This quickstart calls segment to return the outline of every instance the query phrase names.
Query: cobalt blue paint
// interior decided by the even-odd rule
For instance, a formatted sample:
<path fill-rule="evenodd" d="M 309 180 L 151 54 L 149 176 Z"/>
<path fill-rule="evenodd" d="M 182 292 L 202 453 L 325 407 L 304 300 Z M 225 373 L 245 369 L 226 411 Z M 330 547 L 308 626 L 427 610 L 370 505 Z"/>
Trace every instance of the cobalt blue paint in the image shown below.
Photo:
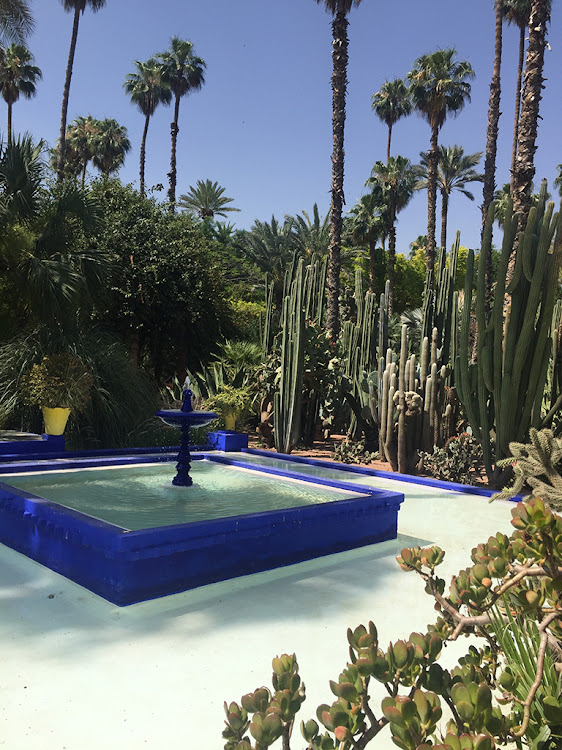
<path fill-rule="evenodd" d="M 279 453 L 274 453 L 263 449 L 242 449 L 242 452 L 296 463 L 300 463 L 359 474 L 390 479 L 398 481 L 449 490 L 461 493 L 472 494 L 491 498 L 498 491 L 475 486 L 440 480 L 430 478 L 372 469 L 346 464 Z M 524 495 L 516 495 L 508 499 L 513 502 L 519 502 L 524 499 Z"/>
<path fill-rule="evenodd" d="M 240 433 L 236 431 L 232 431 L 222 430 L 208 433 L 207 438 L 209 445 L 219 451 L 232 452 L 236 452 L 248 447 L 248 435 L 244 433 Z"/>
<path fill-rule="evenodd" d="M 243 467 L 363 494 L 363 498 L 339 500 L 315 505 L 137 531 L 128 531 L 0 482 L 0 541 L 118 605 L 126 605 L 212 583 L 394 538 L 397 533 L 397 514 L 404 495 L 281 470 L 258 467 L 210 453 L 194 455 L 194 459 L 206 459 Z M 76 459 L 63 464 L 82 468 L 86 466 L 124 464 L 126 459 L 93 458 L 82 462 Z M 46 465 L 21 462 L 10 467 L 12 471 L 43 470 Z M 48 465 L 53 470 L 61 470 L 61 462 Z M 140 459 L 131 457 L 127 461 L 138 463 Z"/>

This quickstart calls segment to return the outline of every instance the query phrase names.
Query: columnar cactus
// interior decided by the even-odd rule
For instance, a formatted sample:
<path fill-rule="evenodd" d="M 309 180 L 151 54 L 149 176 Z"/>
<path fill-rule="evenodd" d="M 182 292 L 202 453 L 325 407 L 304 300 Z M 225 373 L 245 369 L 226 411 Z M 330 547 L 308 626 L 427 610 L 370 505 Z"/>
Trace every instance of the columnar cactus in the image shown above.
<path fill-rule="evenodd" d="M 530 427 L 541 427 L 543 394 L 552 347 L 549 341 L 562 254 L 562 222 L 559 214 L 554 214 L 554 203 L 546 204 L 546 183 L 542 185 L 537 207 L 532 207 L 526 229 L 518 236 L 515 266 L 512 278 L 508 282 L 508 265 L 516 243 L 517 218 L 509 202 L 504 225 L 504 237 L 493 305 L 488 314 L 485 302 L 485 263 L 479 263 L 476 302 L 476 313 L 478 332 L 477 359 L 473 362 L 469 342 L 469 332 L 474 266 L 474 257 L 471 250 L 468 255 L 463 316 L 458 354 L 455 364 L 455 382 L 475 437 L 481 442 L 487 475 L 493 486 L 501 485 L 506 470 L 497 466 L 497 462 L 509 455 L 509 442 L 524 442 Z M 492 240 L 492 225 L 495 211 L 490 210 L 483 237 L 481 257 L 485 258 Z"/>
<path fill-rule="evenodd" d="M 281 352 L 281 361 L 279 387 L 274 396 L 275 447 L 278 452 L 290 453 L 297 443 L 300 433 L 302 391 L 304 359 L 304 334 L 305 316 L 303 302 L 303 294 L 304 280 L 303 276 L 304 264 L 301 258 L 294 277 L 289 286 L 289 294 L 284 297 L 281 322 L 282 329 Z"/>

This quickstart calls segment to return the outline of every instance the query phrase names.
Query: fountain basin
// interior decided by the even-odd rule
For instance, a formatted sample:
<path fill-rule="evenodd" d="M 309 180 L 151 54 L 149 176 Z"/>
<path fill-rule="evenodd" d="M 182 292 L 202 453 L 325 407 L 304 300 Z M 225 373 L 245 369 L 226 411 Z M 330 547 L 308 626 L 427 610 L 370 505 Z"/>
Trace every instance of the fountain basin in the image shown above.
<path fill-rule="evenodd" d="M 397 532 L 397 514 L 404 495 L 277 469 L 257 467 L 210 453 L 192 457 L 195 461 L 204 460 L 239 469 L 252 469 L 254 474 L 262 472 L 278 484 L 296 482 L 342 498 L 310 505 L 254 512 L 227 517 L 132 530 L 68 507 L 9 484 L 0 484 L 0 541 L 118 605 L 130 604 L 212 583 L 394 538 Z M 172 488 L 178 495 L 178 502 L 188 504 L 192 489 Z M 18 481 L 16 476 L 3 478 L 9 483 Z"/>
<path fill-rule="evenodd" d="M 217 413 L 192 410 L 191 411 L 173 410 L 160 410 L 154 413 L 158 417 L 168 425 L 175 427 L 181 427 L 187 424 L 190 427 L 200 427 L 208 424 L 217 417 Z"/>

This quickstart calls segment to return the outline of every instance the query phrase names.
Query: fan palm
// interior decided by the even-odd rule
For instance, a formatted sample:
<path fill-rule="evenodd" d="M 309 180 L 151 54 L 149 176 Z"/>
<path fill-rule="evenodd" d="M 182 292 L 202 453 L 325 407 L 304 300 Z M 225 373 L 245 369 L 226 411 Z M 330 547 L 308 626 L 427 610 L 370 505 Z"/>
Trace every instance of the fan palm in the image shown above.
<path fill-rule="evenodd" d="M 109 118 L 99 122 L 99 130 L 92 140 L 93 150 L 93 156 L 92 161 L 95 167 L 99 169 L 106 179 L 111 173 L 115 172 L 123 165 L 126 153 L 130 150 L 131 146 L 130 141 L 127 135 L 127 129 L 119 124 L 115 119 Z"/>
<path fill-rule="evenodd" d="M 67 149 L 67 161 L 70 156 L 72 163 L 76 159 L 80 166 L 82 187 L 84 187 L 85 181 L 85 177 L 88 163 L 92 160 L 94 154 L 96 139 L 99 136 L 101 123 L 90 115 L 86 117 L 80 116 L 75 119 L 71 125 L 67 127 L 66 137 Z"/>
<path fill-rule="evenodd" d="M 36 83 L 42 76 L 41 70 L 32 64 L 34 57 L 27 48 L 20 44 L 13 44 L 6 49 L 0 48 L 0 91 L 8 106 L 7 138 L 10 142 L 12 138 L 12 107 L 22 94 L 28 100 L 36 94 Z"/>
<path fill-rule="evenodd" d="M 57 174 L 57 180 L 60 184 L 64 178 L 65 153 L 66 145 L 66 128 L 70 86 L 73 69 L 73 65 L 79 27 L 80 15 L 84 13 L 86 8 L 96 12 L 105 6 L 107 0 L 61 0 L 65 11 L 69 12 L 73 12 L 73 25 L 63 93 L 60 130 L 59 141 L 59 152 Z"/>
<path fill-rule="evenodd" d="M 389 312 L 392 312 L 394 291 L 394 275 L 396 240 L 396 234 L 395 223 L 397 214 L 408 204 L 412 197 L 417 178 L 416 171 L 407 158 L 400 156 L 390 157 L 388 164 L 377 161 L 374 165 L 367 185 L 378 186 L 382 189 L 382 198 L 387 209 L 389 226 L 388 235 L 389 239 L 388 266 L 389 291 L 388 306 Z"/>
<path fill-rule="evenodd" d="M 130 95 L 131 100 L 145 117 L 145 121 L 140 150 L 140 194 L 145 195 L 145 174 L 146 140 L 150 119 L 159 104 L 169 104 L 171 100 L 171 89 L 164 81 L 162 64 L 153 57 L 145 62 L 135 61 L 136 71 L 128 75 L 124 84 L 124 89 Z"/>
<path fill-rule="evenodd" d="M 38 212 L 40 192 L 44 171 L 44 167 L 41 156 L 44 145 L 42 141 L 36 145 L 32 143 L 31 136 L 27 135 L 17 139 L 9 141 L 5 147 L 0 149 L 0 226 L 3 230 L 11 223 L 27 224 Z"/>
<path fill-rule="evenodd" d="M 7 230 L 15 225 L 23 225 L 27 231 L 27 243 L 16 252 L 0 253 L 5 288 L 13 298 L 13 305 L 21 320 L 44 323 L 55 327 L 71 325 L 76 318 L 73 314 L 86 299 L 99 295 L 107 277 L 107 265 L 103 256 L 90 250 L 78 249 L 77 240 L 82 232 L 89 232 L 96 228 L 99 215 L 97 203 L 81 189 L 69 184 L 49 194 L 42 186 L 45 168 L 41 160 L 42 143 L 34 146 L 30 138 L 26 137 L 8 143 L 0 155 L 0 224 L 3 238 L 8 234 Z"/>
<path fill-rule="evenodd" d="M 437 177 L 439 154 L 438 140 L 439 132 L 449 114 L 458 114 L 470 98 L 471 85 L 467 81 L 474 77 L 474 72 L 468 61 L 456 61 L 456 49 L 442 49 L 430 54 L 420 56 L 415 62 L 415 68 L 408 74 L 413 106 L 427 120 L 431 129 L 431 147 L 429 153 L 428 186 L 428 239 L 426 263 L 432 279 L 435 260 L 435 240 Z"/>
<path fill-rule="evenodd" d="M 449 200 L 451 194 L 454 190 L 458 190 L 470 200 L 474 201 L 474 196 L 466 187 L 467 183 L 483 181 L 484 177 L 474 169 L 482 158 L 482 152 L 471 154 L 465 154 L 462 147 L 456 145 L 452 147 L 440 146 L 437 182 L 442 199 L 441 246 L 446 248 L 447 236 L 447 220 Z M 428 152 L 421 152 L 420 168 L 415 169 L 420 178 L 416 185 L 416 189 L 428 189 L 429 156 Z"/>
<path fill-rule="evenodd" d="M 339 298 L 340 284 L 342 215 L 344 202 L 344 132 L 346 111 L 345 104 L 347 85 L 348 45 L 349 41 L 347 32 L 348 24 L 347 16 L 353 6 L 358 6 L 362 0 L 315 0 L 320 4 L 333 16 L 332 29 L 333 62 L 332 89 L 333 94 L 332 115 L 333 148 L 332 157 L 332 173 L 330 219 L 330 240 L 328 276 L 327 327 L 332 343 L 336 341 L 340 329 L 339 312 Z"/>
<path fill-rule="evenodd" d="M 181 39 L 173 36 L 170 43 L 170 50 L 158 56 L 163 64 L 164 81 L 168 84 L 174 97 L 174 118 L 171 124 L 171 157 L 169 178 L 170 182 L 168 196 L 172 213 L 175 209 L 177 174 L 176 165 L 176 154 L 177 138 L 179 131 L 178 125 L 180 100 L 192 91 L 200 89 L 205 84 L 204 72 L 206 65 L 202 58 L 193 55 L 193 45 L 190 41 Z"/>
<path fill-rule="evenodd" d="M 387 164 L 390 158 L 391 137 L 393 125 L 401 118 L 410 114 L 412 109 L 412 104 L 410 99 L 409 90 L 402 79 L 396 79 L 392 81 L 386 81 L 378 92 L 373 95 L 372 102 L 372 108 L 381 121 L 388 127 L 387 153 Z"/>
<path fill-rule="evenodd" d="M 550 20 L 551 0 L 531 0 L 531 10 L 528 23 L 529 35 L 519 121 L 517 154 L 511 183 L 514 211 L 519 214 L 519 228 L 524 231 L 531 206 L 532 183 L 535 172 L 534 159 L 536 147 L 540 102 L 542 97 L 544 61 L 546 42 L 547 25 Z M 512 262 L 510 268 L 514 267 Z"/>
<path fill-rule="evenodd" d="M 226 218 L 227 212 L 238 212 L 240 209 L 234 207 L 228 206 L 234 199 L 224 196 L 225 188 L 219 185 L 217 181 L 213 182 L 208 179 L 204 181 L 198 180 L 195 187 L 190 186 L 187 194 L 180 195 L 179 200 L 179 206 L 195 213 L 202 218 L 208 218 L 213 219 L 215 215 Z"/>
<path fill-rule="evenodd" d="M 292 232 L 296 246 L 304 256 L 309 256 L 316 254 L 321 256 L 327 254 L 329 246 L 330 219 L 328 214 L 322 219 L 319 213 L 318 205 L 315 203 L 313 207 L 313 218 L 311 219 L 308 213 L 303 210 L 301 215 L 294 217 L 287 216 L 286 219 L 292 222 Z"/>
<path fill-rule="evenodd" d="M 34 25 L 28 3 L 24 0 L 0 0 L 0 41 L 5 39 L 18 44 L 23 44 L 26 38 L 33 29 Z"/>

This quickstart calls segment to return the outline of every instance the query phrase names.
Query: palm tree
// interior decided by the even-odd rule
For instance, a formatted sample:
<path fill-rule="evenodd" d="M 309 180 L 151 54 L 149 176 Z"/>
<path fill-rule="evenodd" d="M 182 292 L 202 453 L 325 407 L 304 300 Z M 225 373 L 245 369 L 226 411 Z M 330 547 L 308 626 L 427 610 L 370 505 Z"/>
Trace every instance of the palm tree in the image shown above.
<path fill-rule="evenodd" d="M 145 195 L 145 172 L 146 140 L 150 119 L 159 104 L 169 104 L 171 100 L 171 90 L 164 80 L 162 64 L 154 57 L 145 62 L 135 61 L 136 71 L 128 75 L 124 84 L 125 91 L 129 94 L 131 100 L 145 117 L 145 123 L 141 142 L 140 155 L 140 189 L 141 195 Z"/>
<path fill-rule="evenodd" d="M 439 132 L 449 114 L 458 114 L 470 98 L 471 87 L 468 80 L 474 77 L 474 72 L 468 61 L 455 61 L 456 49 L 443 49 L 427 55 L 420 56 L 415 62 L 415 67 L 407 76 L 410 83 L 413 106 L 429 123 L 431 130 L 428 177 L 428 240 L 426 262 L 428 270 L 433 278 L 435 258 L 435 239 L 437 176 L 439 155 L 438 138 Z"/>
<path fill-rule="evenodd" d="M 483 182 L 484 176 L 474 169 L 482 158 L 482 152 L 471 154 L 465 154 L 462 147 L 456 145 L 452 147 L 440 146 L 437 181 L 442 199 L 441 247 L 447 248 L 447 220 L 449 200 L 452 191 L 457 190 L 473 201 L 475 196 L 465 188 L 467 183 L 476 182 Z M 428 152 L 421 152 L 420 167 L 415 170 L 420 178 L 416 185 L 416 189 L 426 189 L 428 185 L 429 157 Z"/>
<path fill-rule="evenodd" d="M 127 135 L 127 129 L 119 124 L 116 120 L 108 118 L 98 122 L 99 130 L 92 140 L 93 150 L 93 156 L 92 161 L 94 166 L 100 170 L 105 178 L 120 168 L 124 162 L 125 156 L 131 147 L 130 141 Z"/>
<path fill-rule="evenodd" d="M 182 40 L 177 37 L 172 37 L 170 44 L 170 50 L 158 56 L 164 67 L 164 80 L 168 84 L 175 99 L 174 108 L 174 118 L 171 124 L 171 163 L 169 176 L 170 182 L 168 197 L 172 214 L 175 210 L 175 202 L 177 177 L 176 164 L 176 148 L 179 129 L 178 125 L 180 100 L 190 92 L 201 88 L 205 82 L 204 73 L 207 64 L 200 58 L 193 54 L 193 44 L 187 40 Z"/>
<path fill-rule="evenodd" d="M 559 193 L 561 198 L 562 198 L 562 164 L 558 164 L 560 165 L 557 165 L 557 169 L 558 173 L 554 181 L 554 187 L 558 188 Z"/>
<path fill-rule="evenodd" d="M 388 275 L 390 291 L 388 301 L 388 309 L 391 314 L 393 306 L 394 275 L 396 240 L 396 234 L 395 223 L 397 214 L 408 204 L 412 197 L 417 177 L 416 171 L 407 158 L 399 156 L 389 158 L 388 165 L 379 161 L 375 162 L 367 185 L 381 186 L 383 202 L 387 208 L 389 226 L 388 235 L 389 239 L 388 252 Z"/>
<path fill-rule="evenodd" d="M 100 135 L 101 123 L 90 115 L 86 117 L 79 116 L 67 128 L 66 134 L 67 154 L 66 160 L 77 161 L 80 166 L 82 188 L 85 182 L 85 177 L 88 163 L 92 160 L 96 146 L 96 139 Z"/>
<path fill-rule="evenodd" d="M 495 181 L 497 146 L 500 111 L 501 85 L 501 67 L 503 36 L 503 18 L 504 0 L 494 0 L 495 18 L 495 38 L 493 71 L 490 89 L 486 143 L 486 152 L 484 169 L 482 215 L 482 234 L 483 232 L 489 207 L 492 202 L 495 188 Z M 487 286 L 491 281 L 491 245 L 487 259 Z"/>
<path fill-rule="evenodd" d="M 43 140 L 35 145 L 30 136 L 26 135 L 10 141 L 3 147 L 0 146 L 0 228 L 3 234 L 6 226 L 12 223 L 26 224 L 37 214 L 44 170 L 44 165 L 41 158 L 44 145 Z"/>
<path fill-rule="evenodd" d="M 339 317 L 339 303 L 341 256 L 342 212 L 345 201 L 343 187 L 344 181 L 344 132 L 346 111 L 345 104 L 347 86 L 348 40 L 347 30 L 348 24 L 347 16 L 353 6 L 358 6 L 362 0 L 316 0 L 317 4 L 322 4 L 333 17 L 332 28 L 333 42 L 332 59 L 333 63 L 332 86 L 332 128 L 333 138 L 330 222 L 330 240 L 328 276 L 327 327 L 332 344 L 334 344 L 338 336 L 340 326 Z"/>
<path fill-rule="evenodd" d="M 0 91 L 8 106 L 7 138 L 10 142 L 12 138 L 12 107 L 22 94 L 28 100 L 36 94 L 36 83 L 42 76 L 41 70 L 32 64 L 34 57 L 27 48 L 20 44 L 13 44 L 6 49 L 0 48 Z"/>
<path fill-rule="evenodd" d="M 63 93 L 60 130 L 59 141 L 59 154 L 57 172 L 57 182 L 62 183 L 64 176 L 64 172 L 66 141 L 66 128 L 70 86 L 73 69 L 73 65 L 79 26 L 80 14 L 84 13 L 87 7 L 96 12 L 105 6 L 107 0 L 61 0 L 65 11 L 74 13 L 72 34 L 66 71 Z"/>
<path fill-rule="evenodd" d="M 397 79 L 385 82 L 379 91 L 374 94 L 372 100 L 372 108 L 381 121 L 388 127 L 387 153 L 387 164 L 390 158 L 391 137 L 393 125 L 401 118 L 410 114 L 412 109 L 412 104 L 410 98 L 409 91 L 402 79 Z"/>
<path fill-rule="evenodd" d="M 219 185 L 217 181 L 213 182 L 208 179 L 204 181 L 198 180 L 195 187 L 190 186 L 187 194 L 180 195 L 178 205 L 183 208 L 198 215 L 202 218 L 208 218 L 213 219 L 215 215 L 225 218 L 228 212 L 237 212 L 241 210 L 234 207 L 228 206 L 234 199 L 224 196 L 225 188 Z"/>
<path fill-rule="evenodd" d="M 92 231 L 97 227 L 101 211 L 93 197 L 71 183 L 48 193 L 42 185 L 45 169 L 41 159 L 43 143 L 34 145 L 29 136 L 9 142 L 0 152 L 0 223 L 2 242 L 10 225 L 24 225 L 28 231 L 28 242 L 19 252 L 1 253 L 0 271 L 6 281 L 22 319 L 44 324 L 55 329 L 73 324 L 75 311 L 88 295 L 99 295 L 107 275 L 107 260 L 104 255 L 88 248 L 81 248 L 77 240 L 82 231 Z"/>
<path fill-rule="evenodd" d="M 389 231 L 388 212 L 383 203 L 382 188 L 378 185 L 372 185 L 370 192 L 362 196 L 358 202 L 350 211 L 348 226 L 352 239 L 362 245 L 367 245 L 369 252 L 369 292 L 376 292 L 384 278 L 384 251 L 381 247 L 377 254 L 377 242 L 387 236 Z M 382 256 L 382 269 L 381 278 L 377 278 L 377 270 L 381 265 L 381 261 L 378 255 Z"/>
<path fill-rule="evenodd" d="M 6 40 L 20 44 L 24 43 L 26 37 L 30 34 L 33 29 L 34 25 L 28 2 L 24 0 L 0 0 L 0 41 Z"/>
<path fill-rule="evenodd" d="M 304 256 L 310 256 L 314 254 L 321 255 L 326 255 L 329 248 L 330 219 L 328 214 L 322 219 L 319 213 L 318 205 L 315 203 L 313 207 L 313 218 L 311 219 L 308 213 L 303 210 L 301 215 L 295 217 L 285 216 L 286 220 L 292 221 L 292 232 L 296 246 Z"/>
<path fill-rule="evenodd" d="M 254 262 L 261 271 L 268 274 L 274 285 L 274 298 L 277 309 L 281 310 L 283 299 L 283 287 L 285 271 L 294 255 L 293 238 L 291 232 L 291 222 L 286 220 L 282 225 L 272 216 L 271 223 L 256 220 L 250 231 L 242 231 L 238 236 L 237 244 L 241 251 Z"/>
<path fill-rule="evenodd" d="M 511 195 L 511 188 L 510 183 L 506 183 L 499 189 L 494 192 L 494 201 L 496 205 L 495 212 L 495 220 L 500 228 L 503 228 L 506 214 Z M 537 206 L 539 201 L 539 193 L 533 192 L 534 187 L 531 183 L 531 206 Z M 547 191 L 545 198 L 548 202 L 551 196 Z"/>
<path fill-rule="evenodd" d="M 544 58 L 546 43 L 547 25 L 550 19 L 550 0 L 532 0 L 529 22 L 529 39 L 526 58 L 521 110 L 519 121 L 518 144 L 512 183 L 512 192 L 514 211 L 519 214 L 519 227 L 521 231 L 525 228 L 531 204 L 532 183 L 535 172 L 534 158 L 538 125 L 540 101 L 542 97 Z"/>
<path fill-rule="evenodd" d="M 531 9 L 531 0 L 504 0 L 504 6 L 503 11 L 505 17 L 509 23 L 517 27 L 519 31 L 519 48 L 515 95 L 515 110 L 513 134 L 511 166 L 511 181 L 512 185 L 518 146 L 518 135 L 522 85 L 522 78 L 525 50 L 525 36 Z"/>

